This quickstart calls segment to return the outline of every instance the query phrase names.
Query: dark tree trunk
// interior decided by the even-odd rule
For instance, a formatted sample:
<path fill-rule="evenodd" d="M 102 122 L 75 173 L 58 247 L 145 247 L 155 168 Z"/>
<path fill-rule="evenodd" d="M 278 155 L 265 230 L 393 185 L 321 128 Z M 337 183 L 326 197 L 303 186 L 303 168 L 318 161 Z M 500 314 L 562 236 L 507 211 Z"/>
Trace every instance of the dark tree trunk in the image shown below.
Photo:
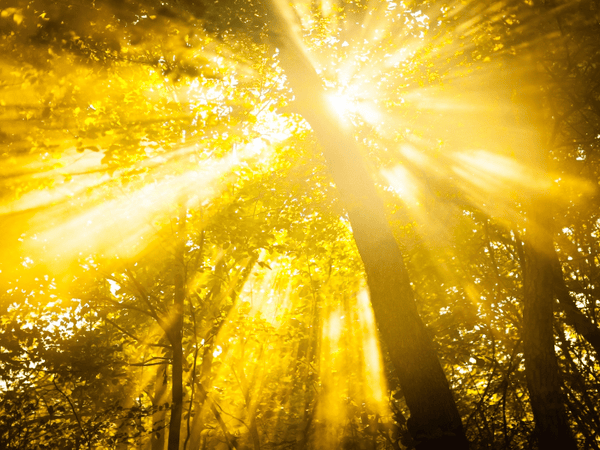
<path fill-rule="evenodd" d="M 523 322 L 522 333 L 526 380 L 535 422 L 535 432 L 540 450 L 556 449 L 575 450 L 576 446 L 568 422 L 561 385 L 560 372 L 555 352 L 554 326 L 555 261 L 556 257 L 553 240 L 553 220 L 551 202 L 543 190 L 539 188 L 524 199 L 526 214 L 526 228 L 523 253 Z M 524 130 L 521 136 L 523 152 L 522 159 L 530 167 L 544 173 L 547 169 L 548 158 L 544 133 L 547 124 L 542 111 L 543 99 L 540 87 L 534 84 L 524 85 L 518 77 L 511 81 L 517 103 L 515 122 Z M 539 74 L 532 54 L 527 53 L 517 62 L 533 80 Z"/>
<path fill-rule="evenodd" d="M 524 206 L 525 232 L 523 242 L 523 318 L 522 333 L 526 380 L 535 422 L 535 431 L 539 450 L 561 449 L 573 450 L 577 448 L 568 421 L 565 405 L 565 398 L 561 388 L 561 376 L 556 356 L 554 335 L 555 253 L 553 238 L 553 200 L 548 193 L 548 189 L 543 183 L 533 189 L 525 191 L 521 201 Z M 545 78 L 539 66 L 539 55 L 544 53 L 533 44 L 510 62 L 515 70 L 506 74 L 507 85 L 510 89 L 514 115 L 512 145 L 520 150 L 519 161 L 532 173 L 548 179 L 548 168 L 551 143 L 548 130 L 551 119 L 545 115 L 543 85 Z"/>
<path fill-rule="evenodd" d="M 568 450 L 577 448 L 569 426 L 564 404 L 563 394 L 561 390 L 560 373 L 555 353 L 555 344 L 553 327 L 554 281 L 553 259 L 555 255 L 551 233 L 540 226 L 549 224 L 551 220 L 547 215 L 539 212 L 529 218 L 525 248 L 523 324 L 523 345 L 526 369 L 526 379 L 536 426 L 536 433 L 540 450 L 564 449 Z"/>
<path fill-rule="evenodd" d="M 183 348 L 182 344 L 183 324 L 183 316 L 185 296 L 185 266 L 184 262 L 186 209 L 182 206 L 180 209 L 179 218 L 178 236 L 176 238 L 174 273 L 174 300 L 172 312 L 172 316 L 168 319 L 171 323 L 169 329 L 168 338 L 172 348 L 172 397 L 171 414 L 169 426 L 168 450 L 179 450 L 183 402 Z"/>
<path fill-rule="evenodd" d="M 389 351 L 391 360 L 399 377 L 406 402 L 410 410 L 409 429 L 418 450 L 433 449 L 464 449 L 468 448 L 460 417 L 447 380 L 432 344 L 432 340 L 418 314 L 404 261 L 387 220 L 383 203 L 367 170 L 358 145 L 351 134 L 345 130 L 334 111 L 330 110 L 320 78 L 304 53 L 291 26 L 293 22 L 285 17 L 286 12 L 269 1 L 271 18 L 269 25 L 271 44 L 279 49 L 281 64 L 302 110 L 303 116 L 310 124 L 320 144 L 341 198 L 349 215 L 354 237 L 365 268 L 372 304 L 379 329 Z"/>
<path fill-rule="evenodd" d="M 183 361 L 183 353 L 181 345 L 173 345 L 172 372 L 172 396 L 171 415 L 169 425 L 168 450 L 179 450 L 180 435 L 182 415 L 183 397 L 182 367 Z"/>

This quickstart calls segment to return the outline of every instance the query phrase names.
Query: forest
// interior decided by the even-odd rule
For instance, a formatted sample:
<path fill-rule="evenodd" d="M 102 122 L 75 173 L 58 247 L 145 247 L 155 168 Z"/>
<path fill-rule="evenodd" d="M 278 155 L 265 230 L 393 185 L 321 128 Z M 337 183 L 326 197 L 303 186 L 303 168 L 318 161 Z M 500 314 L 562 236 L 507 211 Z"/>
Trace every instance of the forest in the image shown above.
<path fill-rule="evenodd" d="M 8 450 L 357 450 L 600 449 L 600 94 L 600 1 L 587 0 L 0 0 L 0 448 Z"/>

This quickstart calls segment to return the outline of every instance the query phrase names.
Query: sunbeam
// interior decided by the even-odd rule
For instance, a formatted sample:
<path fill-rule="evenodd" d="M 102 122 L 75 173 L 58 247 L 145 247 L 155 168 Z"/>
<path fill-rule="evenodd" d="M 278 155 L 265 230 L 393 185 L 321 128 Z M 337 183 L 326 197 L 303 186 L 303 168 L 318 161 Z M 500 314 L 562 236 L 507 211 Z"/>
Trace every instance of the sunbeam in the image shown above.
<path fill-rule="evenodd" d="M 600 224 L 598 203 L 598 10 L 594 1 L 452 1 L 448 2 L 295 0 L 196 2 L 19 0 L 0 8 L 0 414 L 0 447 L 10 450 L 34 448 L 205 449 L 395 450 L 410 448 L 488 448 L 598 446 L 597 294 Z M 540 364 L 531 349 L 549 358 Z M 566 444 L 552 437 L 559 427 Z"/>

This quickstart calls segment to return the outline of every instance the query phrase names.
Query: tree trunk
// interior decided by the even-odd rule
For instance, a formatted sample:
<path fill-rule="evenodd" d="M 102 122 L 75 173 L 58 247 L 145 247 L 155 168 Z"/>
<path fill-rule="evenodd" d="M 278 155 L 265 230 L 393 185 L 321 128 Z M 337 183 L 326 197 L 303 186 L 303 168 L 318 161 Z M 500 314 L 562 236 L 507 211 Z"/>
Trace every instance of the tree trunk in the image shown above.
<path fill-rule="evenodd" d="M 271 45 L 279 49 L 281 65 L 288 79 L 305 118 L 309 123 L 320 143 L 330 171 L 349 216 L 355 240 L 365 268 L 372 304 L 379 329 L 389 351 L 391 360 L 397 372 L 406 401 L 411 413 L 409 429 L 418 450 L 433 449 L 467 449 L 468 445 L 450 388 L 426 328 L 419 317 L 403 258 L 387 220 L 384 205 L 366 168 L 358 146 L 351 134 L 345 130 L 334 111 L 330 110 L 320 78 L 304 52 L 292 27 L 293 21 L 288 18 L 289 11 L 272 0 L 269 4 L 270 21 L 269 28 Z"/>
<path fill-rule="evenodd" d="M 174 273 L 174 300 L 172 312 L 172 316 L 168 319 L 171 323 L 169 329 L 168 337 L 172 348 L 172 397 L 171 414 L 169 426 L 168 450 L 179 450 L 183 402 L 183 348 L 182 344 L 183 324 L 183 317 L 185 294 L 185 265 L 184 261 L 185 243 L 185 235 L 186 209 L 183 205 L 180 209 L 179 220 L 178 234 L 176 238 Z"/>
<path fill-rule="evenodd" d="M 522 200 L 526 211 L 526 230 L 524 240 L 523 295 L 523 327 L 522 331 L 526 381 L 535 422 L 539 450 L 556 449 L 573 450 L 577 448 L 568 423 L 561 385 L 560 372 L 555 352 L 553 320 L 555 268 L 554 261 L 556 257 L 553 240 L 553 227 L 552 202 L 543 187 L 538 187 Z M 521 159 L 529 168 L 547 176 L 549 142 L 545 135 L 549 118 L 544 117 L 543 108 L 544 103 L 540 80 L 544 80 L 537 67 L 537 59 L 532 49 L 512 63 L 521 70 L 510 79 L 513 98 L 516 102 L 515 128 L 523 131 L 515 134 L 515 138 L 520 140 Z M 537 80 L 528 84 L 527 80 Z"/>
<path fill-rule="evenodd" d="M 554 251 L 551 233 L 539 225 L 551 222 L 546 215 L 539 212 L 530 218 L 524 252 L 525 260 L 524 279 L 523 342 L 526 370 L 526 379 L 536 426 L 536 433 L 540 450 L 550 450 L 554 449 L 575 450 L 577 447 L 570 430 L 564 404 L 563 394 L 561 390 L 560 374 L 554 348 L 555 346 L 553 329 L 554 281 L 553 261 Z"/>

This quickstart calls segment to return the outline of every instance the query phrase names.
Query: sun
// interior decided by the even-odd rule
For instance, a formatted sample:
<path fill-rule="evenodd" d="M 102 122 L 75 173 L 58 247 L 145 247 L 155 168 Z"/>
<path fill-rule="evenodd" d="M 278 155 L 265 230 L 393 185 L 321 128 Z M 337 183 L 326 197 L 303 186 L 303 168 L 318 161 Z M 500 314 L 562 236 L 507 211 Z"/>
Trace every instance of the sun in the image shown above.
<path fill-rule="evenodd" d="M 337 115 L 343 118 L 347 117 L 351 114 L 356 114 L 356 101 L 352 97 L 348 95 L 344 95 L 344 91 L 334 91 L 332 92 L 328 92 L 326 96 L 329 106 L 335 111 Z"/>

